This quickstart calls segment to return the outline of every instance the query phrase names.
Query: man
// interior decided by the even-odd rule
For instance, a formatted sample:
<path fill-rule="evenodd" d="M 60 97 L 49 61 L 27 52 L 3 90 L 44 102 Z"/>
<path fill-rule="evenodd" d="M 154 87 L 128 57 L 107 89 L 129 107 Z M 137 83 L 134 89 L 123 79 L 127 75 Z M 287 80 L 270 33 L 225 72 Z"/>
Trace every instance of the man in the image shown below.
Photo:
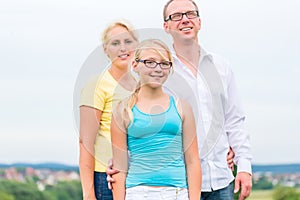
<path fill-rule="evenodd" d="M 237 166 L 237 175 L 236 175 L 234 192 L 241 190 L 239 199 L 242 200 L 249 196 L 252 187 L 251 168 L 251 155 L 250 151 L 249 136 L 243 129 L 245 117 L 240 105 L 233 73 L 225 61 L 218 57 L 205 51 L 199 44 L 198 37 L 198 33 L 201 28 L 201 21 L 198 8 L 195 2 L 191 0 L 170 0 L 164 7 L 164 30 L 171 35 L 173 39 L 173 46 L 175 54 L 174 59 L 174 69 L 176 74 L 186 81 L 195 93 L 195 102 L 190 102 L 198 113 L 197 128 L 197 135 L 203 176 L 202 183 L 202 190 L 201 199 L 212 199 L 233 200 L 233 182 L 234 178 L 231 171 L 227 166 L 226 156 L 230 146 L 235 154 L 234 161 Z M 174 80 L 170 79 L 170 88 L 174 87 L 174 83 L 179 82 L 175 75 Z M 174 89 L 175 93 L 180 90 L 180 85 L 178 90 Z"/>

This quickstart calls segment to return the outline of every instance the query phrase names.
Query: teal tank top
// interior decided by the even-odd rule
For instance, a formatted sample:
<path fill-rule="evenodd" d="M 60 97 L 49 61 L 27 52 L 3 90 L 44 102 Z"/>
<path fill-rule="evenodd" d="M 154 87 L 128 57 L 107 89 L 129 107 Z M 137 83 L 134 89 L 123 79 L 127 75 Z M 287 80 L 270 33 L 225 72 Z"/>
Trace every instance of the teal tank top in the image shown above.
<path fill-rule="evenodd" d="M 148 114 L 141 111 L 135 106 L 132 108 L 133 116 L 133 121 L 127 129 L 127 141 L 129 153 L 129 167 L 126 182 L 126 188 L 142 185 L 151 186 L 167 186 L 172 187 L 187 188 L 186 171 L 183 153 L 182 130 L 182 121 L 175 104 L 174 98 L 170 95 L 170 102 L 167 110 L 158 114 Z"/>

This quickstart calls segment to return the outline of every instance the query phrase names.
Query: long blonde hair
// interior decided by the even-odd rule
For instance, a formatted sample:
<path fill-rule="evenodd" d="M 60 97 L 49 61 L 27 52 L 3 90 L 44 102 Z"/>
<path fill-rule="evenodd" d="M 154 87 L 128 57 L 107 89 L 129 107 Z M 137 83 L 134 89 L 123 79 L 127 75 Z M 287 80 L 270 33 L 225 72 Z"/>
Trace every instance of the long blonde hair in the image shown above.
<path fill-rule="evenodd" d="M 135 60 L 139 60 L 142 51 L 147 49 L 151 49 L 158 53 L 159 55 L 165 59 L 170 61 L 173 62 L 173 59 L 171 51 L 165 43 L 158 39 L 149 39 L 142 41 L 138 46 L 136 50 L 135 49 L 134 58 Z M 136 88 L 132 95 L 128 97 L 124 106 L 124 110 L 123 115 L 125 118 L 129 119 L 129 121 L 128 126 L 133 120 L 133 116 L 132 109 L 135 104 L 136 104 L 139 92 L 141 87 L 141 83 L 140 80 L 137 84 Z M 167 53 L 167 57 L 164 56 L 163 51 Z M 172 64 L 172 69 L 170 70 L 173 70 L 173 66 Z"/>

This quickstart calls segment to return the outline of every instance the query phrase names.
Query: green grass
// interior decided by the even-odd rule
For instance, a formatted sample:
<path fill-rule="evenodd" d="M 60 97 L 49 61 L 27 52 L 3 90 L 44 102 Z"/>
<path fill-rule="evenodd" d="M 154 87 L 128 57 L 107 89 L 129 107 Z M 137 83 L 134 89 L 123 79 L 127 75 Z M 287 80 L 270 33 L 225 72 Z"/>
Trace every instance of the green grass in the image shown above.
<path fill-rule="evenodd" d="M 273 190 L 252 190 L 251 194 L 250 194 L 249 198 L 246 199 L 248 200 L 273 200 L 272 198 L 272 194 Z"/>

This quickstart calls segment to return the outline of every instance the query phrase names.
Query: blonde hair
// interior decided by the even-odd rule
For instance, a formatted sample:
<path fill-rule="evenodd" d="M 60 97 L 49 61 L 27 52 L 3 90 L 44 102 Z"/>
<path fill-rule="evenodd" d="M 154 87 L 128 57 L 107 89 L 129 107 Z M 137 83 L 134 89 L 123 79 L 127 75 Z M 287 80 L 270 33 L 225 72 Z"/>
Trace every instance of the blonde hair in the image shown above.
<path fill-rule="evenodd" d="M 167 45 L 165 43 L 158 39 L 149 39 L 142 41 L 138 46 L 136 50 L 135 49 L 134 57 L 135 61 L 140 59 L 141 52 L 144 50 L 151 49 L 153 50 L 166 60 L 173 62 L 173 57 L 171 52 Z M 134 92 L 133 92 L 131 96 L 128 97 L 127 102 L 125 105 L 123 114 L 129 121 L 128 126 L 133 120 L 133 116 L 132 109 L 134 105 L 135 105 L 137 101 L 138 93 L 141 87 L 141 82 L 139 81 Z M 163 52 L 167 52 L 167 57 L 162 53 Z M 172 64 L 172 68 L 173 70 L 173 66 Z"/>
<path fill-rule="evenodd" d="M 106 27 L 102 33 L 101 38 L 102 44 L 106 44 L 107 43 L 109 39 L 109 34 L 108 36 L 109 31 L 110 31 L 114 28 L 119 26 L 125 28 L 132 36 L 134 40 L 138 41 L 138 36 L 136 32 L 133 28 L 133 27 L 130 23 L 125 20 L 118 20 L 120 21 L 115 21 L 110 24 Z"/>
<path fill-rule="evenodd" d="M 170 4 L 174 1 L 176 0 L 169 0 L 165 5 L 163 11 L 163 20 L 165 21 L 167 17 L 168 17 L 166 11 L 167 13 L 167 9 Z M 197 4 L 192 0 L 187 0 L 193 3 L 197 11 L 199 11 Z"/>

